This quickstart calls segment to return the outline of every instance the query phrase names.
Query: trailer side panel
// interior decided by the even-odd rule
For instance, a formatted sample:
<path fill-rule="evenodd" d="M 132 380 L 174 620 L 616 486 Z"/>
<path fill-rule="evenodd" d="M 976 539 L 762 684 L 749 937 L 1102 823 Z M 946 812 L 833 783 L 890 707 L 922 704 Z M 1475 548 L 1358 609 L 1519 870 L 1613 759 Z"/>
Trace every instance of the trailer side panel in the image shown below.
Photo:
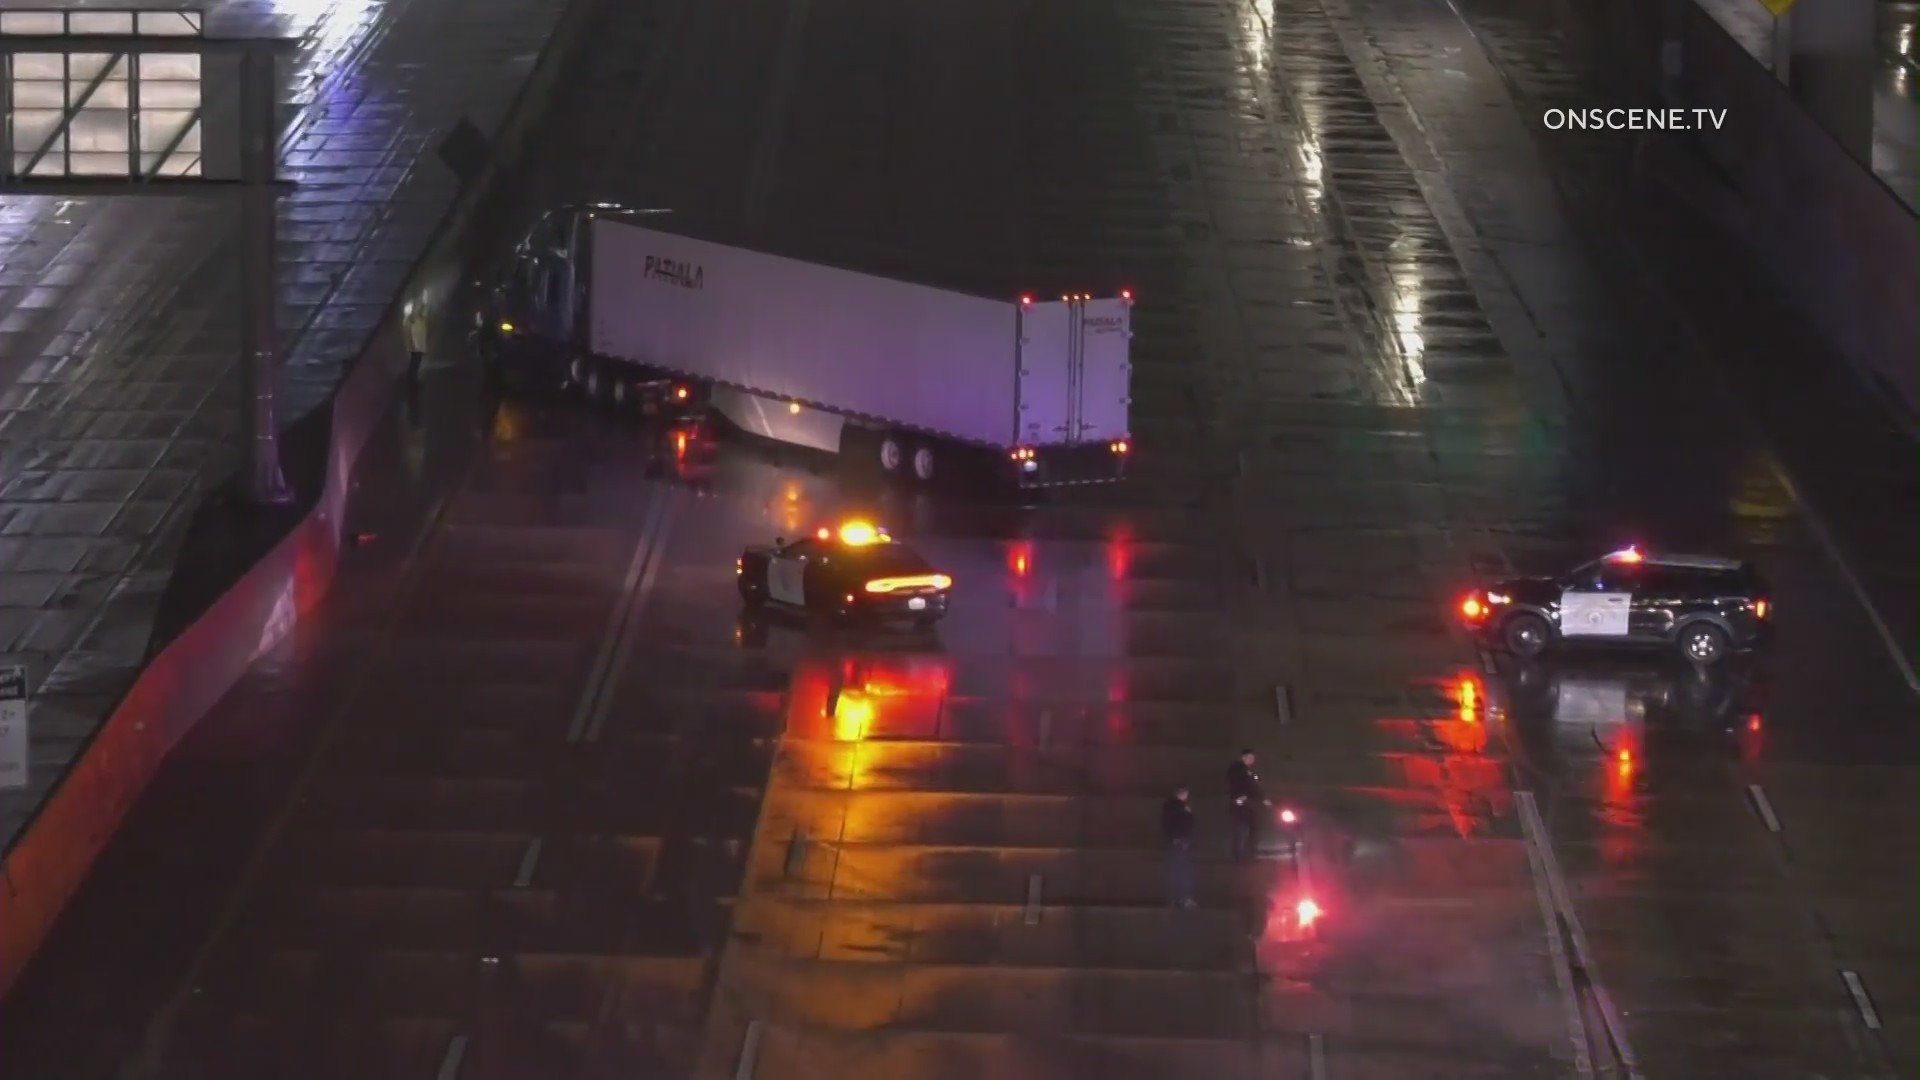
<path fill-rule="evenodd" d="M 998 446 L 1011 445 L 1015 415 L 1017 304 L 985 299 L 744 250 L 600 218 L 594 223 L 590 344 L 594 352 L 706 380 L 972 442 Z"/>

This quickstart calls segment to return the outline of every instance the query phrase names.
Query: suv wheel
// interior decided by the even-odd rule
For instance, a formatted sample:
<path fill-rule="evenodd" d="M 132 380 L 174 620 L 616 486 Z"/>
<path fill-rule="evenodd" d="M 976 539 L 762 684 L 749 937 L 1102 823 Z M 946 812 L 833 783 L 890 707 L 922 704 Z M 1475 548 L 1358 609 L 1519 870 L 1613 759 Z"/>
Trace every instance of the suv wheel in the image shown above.
<path fill-rule="evenodd" d="M 1551 630 L 1545 619 L 1533 614 L 1521 613 L 1508 619 L 1502 627 L 1502 640 L 1510 652 L 1519 657 L 1534 657 L 1544 652 L 1551 642 Z"/>
<path fill-rule="evenodd" d="M 1716 627 L 1704 622 L 1683 628 L 1678 637 L 1678 645 L 1683 656 L 1695 665 L 1706 666 L 1717 662 L 1726 654 L 1728 642 L 1726 635 Z"/>

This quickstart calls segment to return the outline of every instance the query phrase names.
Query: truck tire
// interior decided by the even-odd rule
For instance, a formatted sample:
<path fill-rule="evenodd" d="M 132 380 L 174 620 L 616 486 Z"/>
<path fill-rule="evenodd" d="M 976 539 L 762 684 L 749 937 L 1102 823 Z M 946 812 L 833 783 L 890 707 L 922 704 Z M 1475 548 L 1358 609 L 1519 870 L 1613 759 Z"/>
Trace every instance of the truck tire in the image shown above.
<path fill-rule="evenodd" d="M 931 482 L 934 478 L 936 462 L 933 449 L 925 444 L 915 447 L 912 457 L 913 474 L 917 480 L 923 483 Z"/>
<path fill-rule="evenodd" d="M 587 383 L 590 365 L 585 357 L 575 356 L 569 360 L 564 381 L 565 385 L 577 391 L 583 391 Z"/>
<path fill-rule="evenodd" d="M 879 446 L 879 463 L 882 470 L 890 475 L 899 472 L 905 456 L 900 440 L 890 433 L 882 437 Z"/>
<path fill-rule="evenodd" d="M 585 378 L 585 390 L 588 401 L 596 407 L 608 407 L 610 403 L 612 377 L 602 366 L 597 364 L 588 364 Z"/>
<path fill-rule="evenodd" d="M 634 395 L 631 387 L 627 380 L 615 378 L 611 390 L 611 402 L 615 410 L 624 414 L 630 411 L 633 407 Z"/>

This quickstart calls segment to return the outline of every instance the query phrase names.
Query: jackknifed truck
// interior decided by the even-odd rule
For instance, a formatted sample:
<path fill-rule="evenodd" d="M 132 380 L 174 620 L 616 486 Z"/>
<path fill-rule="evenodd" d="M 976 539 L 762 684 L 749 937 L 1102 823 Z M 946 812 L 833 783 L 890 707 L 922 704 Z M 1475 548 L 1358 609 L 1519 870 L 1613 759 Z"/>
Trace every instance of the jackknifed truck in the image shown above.
<path fill-rule="evenodd" d="M 1024 487 L 1117 480 L 1133 448 L 1129 411 L 1132 294 L 983 297 L 716 243 L 674 230 L 672 214 L 597 204 L 562 207 L 545 213 L 515 249 L 483 318 L 510 373 L 576 390 L 599 408 L 624 412 L 716 415 L 747 435 L 834 454 L 925 483 L 967 462 L 986 463 Z"/>

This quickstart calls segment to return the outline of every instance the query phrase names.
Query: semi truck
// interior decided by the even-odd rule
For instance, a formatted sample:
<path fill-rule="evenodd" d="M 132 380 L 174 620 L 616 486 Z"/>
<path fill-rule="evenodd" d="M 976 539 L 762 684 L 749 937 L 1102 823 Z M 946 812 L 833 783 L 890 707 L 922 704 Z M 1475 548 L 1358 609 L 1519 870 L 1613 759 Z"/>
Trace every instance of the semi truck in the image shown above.
<path fill-rule="evenodd" d="M 870 463 L 887 473 L 922 482 L 983 463 L 1026 488 L 1119 479 L 1133 447 L 1129 419 L 1131 291 L 985 297 L 790 258 L 698 238 L 667 213 L 591 203 L 548 210 L 517 245 L 483 316 L 510 373 L 570 388 L 599 407 L 623 412 L 716 415 L 748 435 Z"/>

